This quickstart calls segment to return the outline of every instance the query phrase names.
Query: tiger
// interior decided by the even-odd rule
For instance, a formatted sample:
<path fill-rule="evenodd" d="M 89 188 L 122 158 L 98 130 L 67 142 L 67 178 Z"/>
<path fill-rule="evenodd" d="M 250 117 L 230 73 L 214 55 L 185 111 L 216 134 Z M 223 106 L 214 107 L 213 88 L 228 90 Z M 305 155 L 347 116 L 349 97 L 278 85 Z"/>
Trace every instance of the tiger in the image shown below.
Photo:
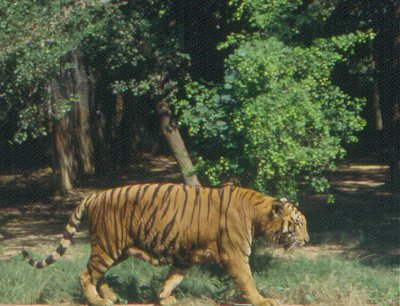
<path fill-rule="evenodd" d="M 22 252 L 28 263 L 39 270 L 53 263 L 65 253 L 80 223 L 85 212 L 87 216 L 90 233 L 91 252 L 88 262 L 79 279 L 82 290 L 90 305 L 113 305 L 119 298 L 104 280 L 104 274 L 112 267 L 129 257 L 139 258 L 153 265 L 162 265 L 171 264 L 171 268 L 157 296 L 161 305 L 169 305 L 177 302 L 172 292 L 182 281 L 186 273 L 193 264 L 210 262 L 218 263 L 232 278 L 244 297 L 252 304 L 257 306 L 278 305 L 278 300 L 263 297 L 256 288 L 249 263 L 252 242 L 255 238 L 262 237 L 271 242 L 281 245 L 288 251 L 309 241 L 306 219 L 302 213 L 285 199 L 274 198 L 250 189 L 229 185 L 217 188 L 197 187 L 172 183 L 147 183 L 120 187 L 92 194 L 84 198 L 77 206 L 70 216 L 58 248 L 42 261 L 35 261 L 24 248 Z"/>

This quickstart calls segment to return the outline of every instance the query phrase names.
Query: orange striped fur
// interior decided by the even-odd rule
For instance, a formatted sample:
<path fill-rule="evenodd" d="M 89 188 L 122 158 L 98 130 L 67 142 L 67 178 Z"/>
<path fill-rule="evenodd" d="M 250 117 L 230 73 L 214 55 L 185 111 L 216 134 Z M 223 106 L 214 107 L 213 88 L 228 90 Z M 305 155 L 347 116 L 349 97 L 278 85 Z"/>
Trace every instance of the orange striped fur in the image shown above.
<path fill-rule="evenodd" d="M 23 253 L 29 263 L 36 268 L 42 268 L 51 264 L 64 254 L 85 212 L 89 220 L 91 247 L 91 254 L 86 268 L 80 276 L 80 283 L 90 305 L 111 305 L 119 298 L 104 281 L 103 276 L 113 266 L 130 256 L 137 257 L 154 265 L 171 264 L 171 270 L 159 294 L 160 303 L 166 305 L 175 301 L 171 293 L 182 280 L 186 272 L 193 263 L 216 262 L 223 266 L 232 277 L 246 298 L 254 305 L 276 305 L 276 300 L 264 298 L 257 292 L 248 263 L 251 252 L 251 244 L 254 238 L 263 237 L 270 241 L 281 244 L 288 250 L 309 241 L 305 217 L 296 207 L 284 200 L 278 200 L 255 191 L 230 185 L 219 188 L 192 187 L 180 184 L 162 183 L 150 183 L 121 187 L 94 194 L 85 198 L 72 213 L 57 250 L 42 261 L 34 261 L 25 250 Z"/>

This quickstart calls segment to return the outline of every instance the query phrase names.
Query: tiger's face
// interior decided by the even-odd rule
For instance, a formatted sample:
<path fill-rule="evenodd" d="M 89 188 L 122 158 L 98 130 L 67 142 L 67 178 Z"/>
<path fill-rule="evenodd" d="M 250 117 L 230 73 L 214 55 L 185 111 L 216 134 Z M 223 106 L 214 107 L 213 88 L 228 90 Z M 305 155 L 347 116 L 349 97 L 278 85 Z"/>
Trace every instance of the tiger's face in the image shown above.
<path fill-rule="evenodd" d="M 285 199 L 281 199 L 273 204 L 273 209 L 271 213 L 270 220 L 274 225 L 275 229 L 273 234 L 272 241 L 284 247 L 285 251 L 289 251 L 295 248 L 295 247 L 302 246 L 309 241 L 309 235 L 307 229 L 307 222 L 304 216 L 295 206 L 291 204 Z"/>

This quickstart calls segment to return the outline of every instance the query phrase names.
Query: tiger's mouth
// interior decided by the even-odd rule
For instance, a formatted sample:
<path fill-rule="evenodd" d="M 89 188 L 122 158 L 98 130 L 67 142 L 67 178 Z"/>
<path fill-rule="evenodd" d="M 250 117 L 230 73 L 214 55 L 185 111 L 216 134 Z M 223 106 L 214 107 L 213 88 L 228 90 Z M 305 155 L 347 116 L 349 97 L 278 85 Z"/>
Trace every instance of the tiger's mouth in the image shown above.
<path fill-rule="evenodd" d="M 296 235 L 294 234 L 290 235 L 292 236 L 287 237 L 282 243 L 285 252 L 289 252 L 293 250 L 298 247 L 301 247 L 305 245 L 305 242 L 300 241 L 296 239 Z"/>
<path fill-rule="evenodd" d="M 302 242 L 296 240 L 294 241 L 290 241 L 284 244 L 283 245 L 285 252 L 289 252 L 294 250 L 295 248 L 303 246 L 306 243 Z"/>

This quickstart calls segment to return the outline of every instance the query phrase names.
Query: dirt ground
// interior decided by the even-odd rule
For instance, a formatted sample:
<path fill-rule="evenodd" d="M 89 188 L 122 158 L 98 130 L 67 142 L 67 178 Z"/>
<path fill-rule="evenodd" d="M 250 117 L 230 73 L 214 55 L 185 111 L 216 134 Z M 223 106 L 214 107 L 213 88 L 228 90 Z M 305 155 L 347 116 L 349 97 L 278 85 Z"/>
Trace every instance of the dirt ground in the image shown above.
<path fill-rule="evenodd" d="M 332 193 L 336 200 L 334 204 L 326 204 L 327 195 L 301 195 L 301 208 L 308 219 L 311 243 L 296 252 L 312 257 L 328 254 L 337 254 L 365 259 L 373 264 L 377 263 L 400 264 L 399 237 L 399 213 L 400 195 L 386 191 L 384 183 L 387 178 L 388 167 L 366 161 L 354 161 L 340 165 L 336 171 L 327 174 L 332 186 Z M 141 165 L 126 170 L 117 175 L 109 175 L 88 179 L 83 182 L 67 196 L 54 196 L 51 190 L 50 169 L 42 169 L 25 173 L 0 174 L 0 260 L 9 258 L 21 252 L 22 246 L 31 250 L 44 249 L 52 250 L 56 246 L 71 211 L 82 197 L 95 191 L 127 184 L 153 181 L 182 181 L 175 162 L 166 157 L 147 157 Z M 88 234 L 85 223 L 74 238 L 75 242 L 86 241 Z M 280 256 L 280 250 L 274 250 L 275 254 Z"/>

